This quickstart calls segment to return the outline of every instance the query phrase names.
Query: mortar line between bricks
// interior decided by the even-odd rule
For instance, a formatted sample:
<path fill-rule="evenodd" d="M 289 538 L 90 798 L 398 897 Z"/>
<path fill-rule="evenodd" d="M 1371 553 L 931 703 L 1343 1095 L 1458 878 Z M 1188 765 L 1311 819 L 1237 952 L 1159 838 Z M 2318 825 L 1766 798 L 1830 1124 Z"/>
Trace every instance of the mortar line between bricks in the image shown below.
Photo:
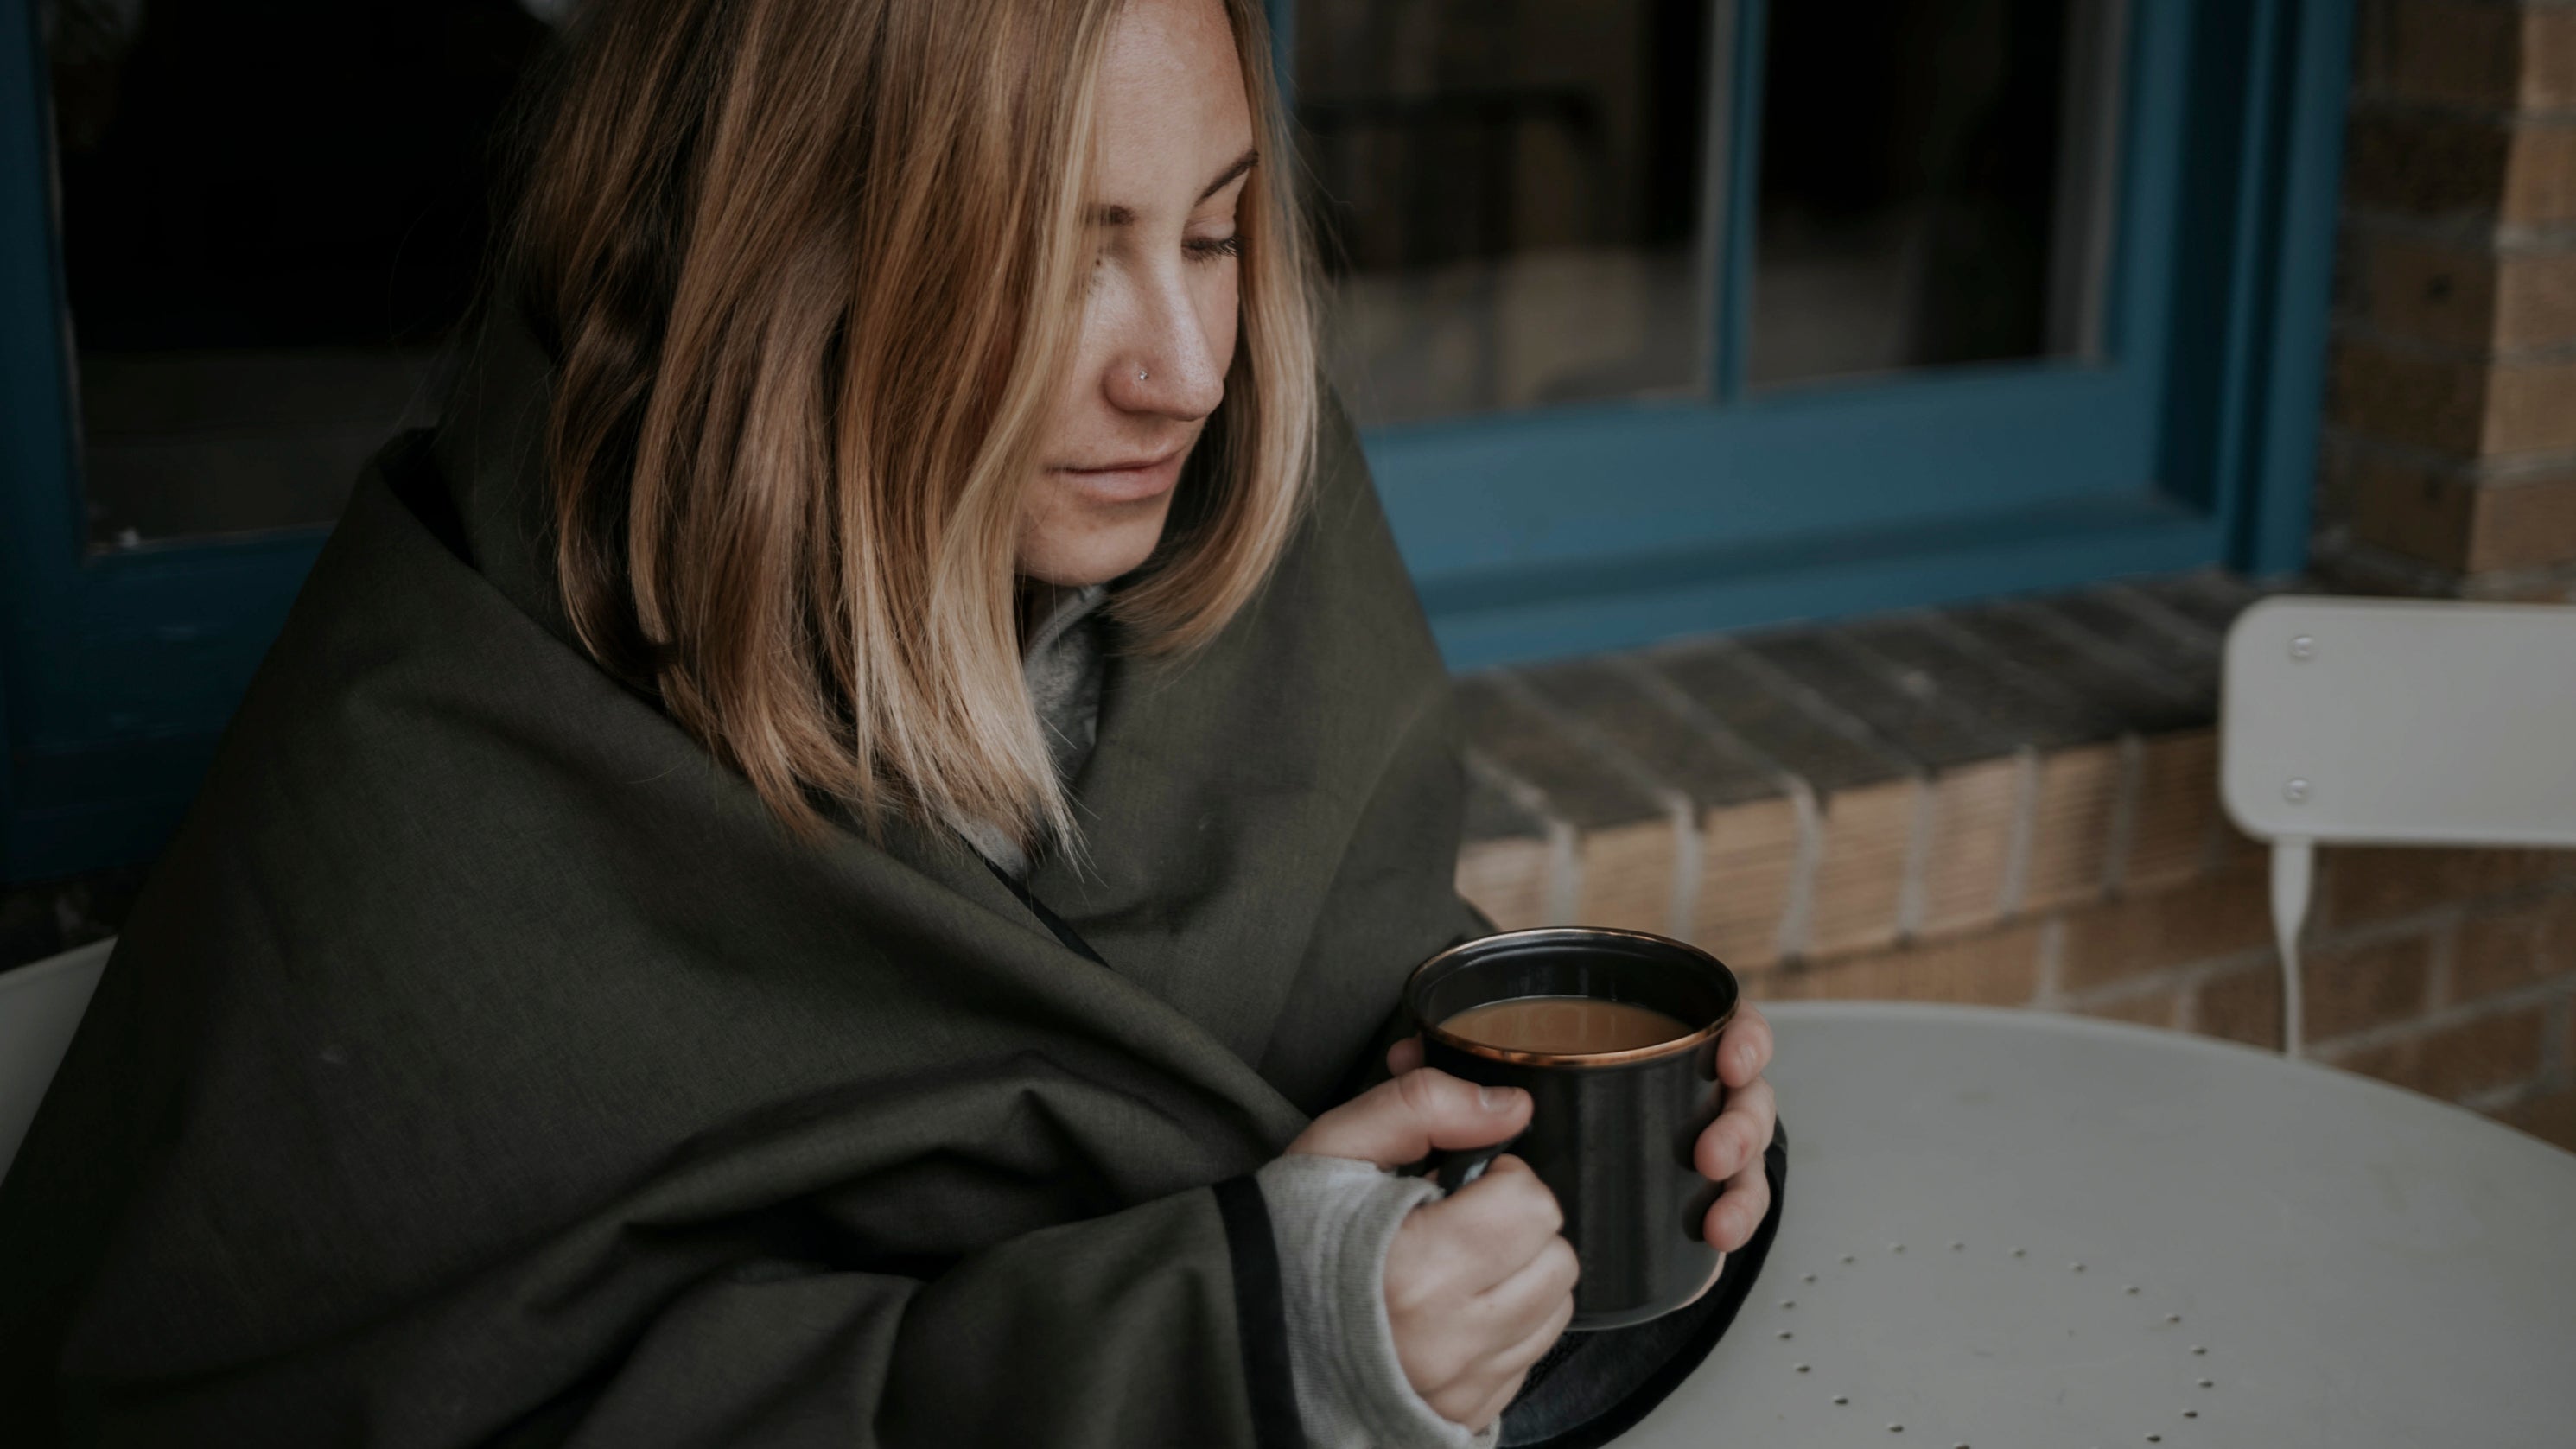
<path fill-rule="evenodd" d="M 1926 869 L 1919 858 L 1925 835 L 1920 813 L 1928 807 L 1929 778 L 1924 766 L 1822 694 L 1729 637 L 1717 641 L 1721 653 L 1822 724 L 1854 743 L 1899 766 L 1902 773 L 1913 781 L 1916 814 L 1900 887 L 1896 928 L 1899 941 L 1909 938 L 1907 907 L 1910 895 L 1914 910 L 1913 922 L 1919 924 L 1921 910 L 1919 876 Z"/>
<path fill-rule="evenodd" d="M 1576 846 L 1577 834 L 1571 822 L 1557 812 L 1544 791 L 1469 744 L 1461 753 L 1467 772 L 1500 792 L 1542 823 L 1547 843 L 1547 884 L 1542 903 L 1542 913 L 1548 925 L 1572 925 L 1579 897 L 1581 864 Z"/>
<path fill-rule="evenodd" d="M 2551 1004 L 2545 1014 L 2541 1078 L 2550 1081 L 2564 1081 L 2576 1067 L 2576 1063 L 2570 1063 L 2567 1053 L 2571 1022 L 2576 1020 L 2576 994 L 2570 994 Z"/>
<path fill-rule="evenodd" d="M 2353 538 L 2348 526 L 2337 522 L 2319 530 L 2312 551 L 2315 562 L 2328 565 L 2335 573 L 2352 576 L 2402 594 L 2429 595 L 2447 592 L 2463 574 Z"/>
<path fill-rule="evenodd" d="M 2348 312 L 2329 319 L 2329 338 L 2339 342 L 2356 342 L 2418 360 L 2485 366 L 2557 366 L 2576 359 L 2576 343 L 2560 341 L 2512 347 L 2478 346 L 2440 341 L 2383 328 L 2366 319 L 2366 314 Z"/>
<path fill-rule="evenodd" d="M 1663 807 L 1674 834 L 1670 882 L 1668 886 L 1666 922 L 1675 939 L 1688 940 L 1701 854 L 1695 804 L 1685 793 L 1660 779 L 1649 766 L 1608 735 L 1557 707 L 1512 670 L 1500 670 L 1489 676 L 1501 690 L 1582 751 L 1590 753 L 1613 773 Z"/>
<path fill-rule="evenodd" d="M 1897 938 L 1899 945 L 1912 944 L 1920 935 L 1927 910 L 1929 855 L 1937 828 L 1937 802 L 1930 779 L 1918 774 L 1912 782 L 1911 796 L 1912 806 L 1907 846 L 1898 893 Z"/>
<path fill-rule="evenodd" d="M 2118 641 L 2096 631 L 2081 622 L 2064 616 L 2046 601 L 2008 600 L 2000 606 L 2074 648 L 2096 654 L 2127 674 L 2136 682 L 2179 704 L 2199 704 L 2199 697 L 2190 688 L 2177 684 L 2167 672 Z"/>
<path fill-rule="evenodd" d="M 2438 1010 L 2452 1005 L 2454 977 L 2464 910 L 2455 910 L 2430 932 L 2431 942 L 2428 954 L 2426 989 L 2429 1009 Z"/>
<path fill-rule="evenodd" d="M 1922 611 L 1910 616 L 1930 631 L 2025 687 L 2049 696 L 2062 706 L 2092 713 L 2100 707 L 2044 671 L 2033 668 L 1940 611 Z M 2134 733 L 2125 731 L 2112 739 L 2117 760 L 2113 808 L 2107 821 L 2102 876 L 2096 883 L 2097 894 L 2107 895 L 2115 891 L 2125 870 L 2128 841 L 2133 834 L 2141 776 L 2141 745 Z M 2021 880 L 2013 883 L 2011 902 L 2001 913 L 2008 918 L 2020 908 L 2026 886 L 2030 842 L 2017 839 L 2024 849 Z M 2039 755 L 2034 746 L 2025 745 L 2032 758 L 2028 823 L 2035 837 L 2039 784 L 2037 774 Z"/>
<path fill-rule="evenodd" d="M 2038 944 L 2037 980 L 2031 1004 L 2044 1009 L 2060 1009 L 2067 998 L 2062 986 L 2065 925 L 2063 915 L 2051 914 L 2042 924 Z"/>
<path fill-rule="evenodd" d="M 1676 718 L 1723 749 L 1736 753 L 1784 784 L 1797 778 L 1793 771 L 1732 728 L 1669 679 L 1633 653 L 1603 655 L 1601 661 L 1639 687 L 1641 691 Z"/>
<path fill-rule="evenodd" d="M 2576 0 L 2446 0 L 2452 5 L 2527 13 L 2533 11 L 2560 9 L 2576 9 Z"/>
<path fill-rule="evenodd" d="M 1822 810 L 1811 782 L 1744 738 L 1660 672 L 1633 653 L 1610 656 L 1608 663 L 1686 727 L 1756 763 L 1779 783 L 1791 801 L 1798 834 L 1798 843 L 1775 942 L 1775 958 L 1783 963 L 1796 962 L 1808 942 L 1815 886 L 1824 848 Z"/>
<path fill-rule="evenodd" d="M 2558 9 L 2576 9 L 2576 0 L 2447 0 L 2447 3 L 2458 6 L 2511 11 L 2521 13 Z"/>
<path fill-rule="evenodd" d="M 1815 896 L 1824 850 L 1824 824 L 1817 794 L 1804 778 L 1792 774 L 1793 807 L 1798 827 L 1798 845 L 1775 950 L 1776 957 L 1786 964 L 1801 960 L 1812 938 Z"/>
<path fill-rule="evenodd" d="M 2326 930 L 2317 927 L 2314 913 L 2301 938 L 2308 952 L 2362 949 L 2417 935 L 2430 935 L 2453 919 L 2502 917 L 2562 894 L 2576 894 L 2576 890 L 2554 881 L 2520 886 L 2512 891 L 2478 898 L 2474 908 L 2463 902 L 2446 902 L 2408 914 Z M 2266 944 L 2210 958 L 2200 958 L 2153 970 L 2149 973 L 2194 968 L 2206 964 L 2228 969 L 2256 960 L 2270 961 L 2274 947 Z M 1967 939 L 1995 927 L 1999 922 L 1983 921 L 1926 934 L 1913 944 L 1928 945 Z M 2061 921 L 2058 911 L 2086 909 L 2092 902 L 2062 902 L 2039 919 L 2053 926 Z M 2158 896 L 2185 886 L 2185 880 L 2162 883 L 2133 900 L 2151 902 Z"/>
<path fill-rule="evenodd" d="M 2553 364 L 2576 352 L 2576 341 L 2560 339 L 2502 345 L 2494 341 L 2464 342 L 2379 322 L 2382 313 L 2357 300 L 2334 308 L 2327 319 L 2329 340 L 2363 343 L 2424 360 L 2480 365 Z M 2546 256 L 2556 257 L 2554 253 L 2482 253 L 2496 258 Z M 2570 248 L 2567 255 L 2576 258 L 2576 248 Z"/>
<path fill-rule="evenodd" d="M 2202 659 L 2215 660 L 2221 652 L 2223 641 L 2201 625 L 2131 585 L 2114 582 L 2099 587 L 2096 592 L 2118 609 Z"/>
<path fill-rule="evenodd" d="M 2321 430 L 2321 439 L 2336 451 L 2434 473 L 2450 480 L 2480 487 L 2506 488 L 2534 481 L 2547 481 L 2576 472 L 2576 451 L 2556 450 L 2487 455 L 2467 455 L 2388 440 L 2331 423 Z"/>
<path fill-rule="evenodd" d="M 2214 566 L 2191 571 L 2171 581 L 2189 590 L 2204 600 L 2223 605 L 2233 613 L 2239 613 L 2261 599 L 2309 586 L 2308 582 L 2297 575 L 2269 575 L 2259 578 L 2241 576 Z"/>
<path fill-rule="evenodd" d="M 2227 854 L 2227 842 L 2235 827 L 2227 814 L 2222 801 L 2218 809 L 2213 810 L 2207 827 L 2197 874 L 2205 877 L 2218 874 Z"/>
<path fill-rule="evenodd" d="M 2529 125 L 2539 129 L 2576 128 L 2576 108 L 2557 106 L 2498 106 L 2363 93 L 2355 93 L 2349 103 L 2352 113 L 2398 120 L 2413 119 L 2435 119 L 2489 124 L 2501 127 Z"/>
<path fill-rule="evenodd" d="M 2124 730 L 2117 740 L 2118 773 L 2100 886 L 2103 897 L 2117 897 L 2124 893 L 2142 807 L 2144 739 L 2134 731 Z"/>
<path fill-rule="evenodd" d="M 2018 914 L 2026 897 L 2037 831 L 2041 782 L 2038 749 L 2027 742 L 2015 750 L 2015 803 L 1996 906 L 1997 920 L 2008 920 Z"/>
<path fill-rule="evenodd" d="M 1899 884 L 1898 941 L 1911 942 L 1920 935 L 1928 911 L 1929 857 L 1939 835 L 1938 800 L 1928 778 L 1918 775 L 1904 879 Z M 1831 629 L 1822 635 L 1825 645 L 1883 684 L 1922 701 L 1963 729 L 1982 736 L 1990 726 L 1985 718 L 1961 705 L 1934 681 L 1928 681 L 1925 693 L 1907 687 L 1904 669 L 1861 642 Z M 2010 894 L 2010 846 L 2008 842 L 2006 884 L 1999 887 L 1999 896 Z M 2016 756 L 2028 749 L 2026 745 L 2016 748 Z M 2010 912 L 1999 907 L 1998 919 Z"/>
<path fill-rule="evenodd" d="M 2459 1099 L 2453 1104 L 2492 1118 L 2499 1117 L 2504 1112 L 2560 1090 L 2565 1084 L 2543 1074 L 2525 1082 L 2487 1090 Z"/>
<path fill-rule="evenodd" d="M 2447 246 L 2495 254 L 2552 253 L 2576 247 L 2576 223 L 2501 223 L 2491 210 L 2455 209 L 2435 217 L 2346 205 L 2339 222 L 2342 230 L 2365 236 Z"/>
<path fill-rule="evenodd" d="M 2535 594 L 2564 587 L 2570 598 L 2576 598 L 2576 567 L 2562 565 L 2516 570 L 2494 570 L 2472 573 L 2451 570 L 2354 539 L 2346 526 L 2334 525 L 2319 532 L 2313 554 L 2326 571 L 2372 587 L 2418 596 L 2526 599 Z"/>
<path fill-rule="evenodd" d="M 2302 932 L 2302 945 L 2309 952 L 2372 947 L 2416 936 L 2432 936 L 2468 917 L 2466 902 L 2443 901 L 2408 914 Z"/>
<path fill-rule="evenodd" d="M 2263 945 L 2139 973 L 2109 984 L 2078 993 L 2060 995 L 2064 1010 L 2075 1010 L 2118 1003 L 2154 994 L 2159 989 L 2169 988 L 2193 996 L 2215 979 L 2257 968 L 2274 977 L 2279 972 L 2274 947 Z"/>
<path fill-rule="evenodd" d="M 2115 1005 L 2170 990 L 2187 993 L 2212 978 L 2242 970 L 2250 963 L 2219 958 L 2139 973 L 2108 984 L 2073 993 L 2063 993 L 2058 997 L 2066 1009 L 2080 1011 L 2090 1008 Z"/>
<path fill-rule="evenodd" d="M 2369 582 L 2393 585 L 2413 593 L 2472 598 L 2504 596 L 2516 599 L 2563 587 L 2576 598 L 2576 565 L 2560 564 L 2521 569 L 2497 569 L 2475 572 L 2454 571 L 2351 538 L 2348 528 L 2329 529 L 2322 539 L 2336 567 L 2361 573 Z"/>
<path fill-rule="evenodd" d="M 1810 686 L 1732 638 L 1722 637 L 1714 641 L 1718 652 L 1804 712 L 1810 718 L 1852 744 L 1899 767 L 1900 773 L 1920 778 L 1926 773 L 1926 767 L 1867 723 Z"/>
<path fill-rule="evenodd" d="M 1674 844 L 1673 886 L 1669 903 L 1667 934 L 1679 941 L 1694 941 L 1697 903 L 1705 867 L 1704 843 L 1695 804 L 1677 790 L 1666 795 L 1667 808 L 1672 812 Z"/>
<path fill-rule="evenodd" d="M 1956 726 L 1976 735 L 1991 737 L 1993 722 L 1989 717 L 1962 704 L 1948 691 L 1941 689 L 1938 680 L 1922 675 L 1923 687 L 1919 690 L 1907 682 L 1915 674 L 1865 643 L 1836 630 L 1826 630 L 1820 637 L 1824 645 L 1881 683 L 1910 698 L 1926 704 Z"/>
<path fill-rule="evenodd" d="M 2544 1089 L 2545 1078 L 2537 1078 L 2531 1081 L 2513 1084 L 2502 1088 L 2492 1088 L 2473 1094 L 2453 1104 L 2491 1117 Z"/>
<path fill-rule="evenodd" d="M 2555 978 L 2479 999 L 2476 1003 L 2434 1011 L 2311 1044 L 2311 1054 L 2332 1064 L 2333 1060 L 2538 1005 L 2560 1004 L 2576 994 L 2576 978 Z"/>
<path fill-rule="evenodd" d="M 2102 707 L 2044 670 L 2035 669 L 1958 622 L 1943 611 L 1925 610 L 1905 616 L 1964 652 L 1974 654 L 1986 665 L 2010 676 L 2018 686 L 2046 695 L 2063 708 L 2099 714 Z"/>
<path fill-rule="evenodd" d="M 2174 1030 L 2188 1029 L 2204 1035 L 2199 1023 L 2199 1000 L 2208 984 L 2222 977 L 2257 969 L 2277 976 L 2277 964 L 2271 947 L 2254 947 L 2242 951 L 2142 973 L 2108 985 L 2071 995 L 2060 994 L 2048 1009 L 2073 1014 L 2089 1014 L 2096 1008 L 2113 1007 L 2128 1001 L 2145 999 L 2167 989 L 2177 996 Z"/>

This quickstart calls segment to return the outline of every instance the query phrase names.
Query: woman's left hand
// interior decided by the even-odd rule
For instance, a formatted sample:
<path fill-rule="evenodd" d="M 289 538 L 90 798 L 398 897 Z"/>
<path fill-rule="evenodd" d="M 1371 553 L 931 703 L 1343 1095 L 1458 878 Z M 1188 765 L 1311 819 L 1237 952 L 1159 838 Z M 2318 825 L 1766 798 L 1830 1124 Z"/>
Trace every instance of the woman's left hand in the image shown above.
<path fill-rule="evenodd" d="M 1705 1177 L 1723 1185 L 1703 1224 L 1706 1239 L 1724 1252 L 1733 1252 L 1749 1240 L 1769 1211 L 1771 1195 L 1762 1157 L 1775 1132 L 1776 1108 L 1773 1091 L 1762 1075 L 1773 1055 L 1773 1033 L 1761 1012 L 1749 1002 L 1741 1005 L 1718 1043 L 1718 1074 L 1728 1093 L 1724 1108 L 1697 1140 L 1694 1165 Z M 1419 1037 L 1400 1040 L 1388 1052 L 1389 1069 L 1397 1075 L 1423 1065 Z"/>
<path fill-rule="evenodd" d="M 1772 1088 L 1762 1075 L 1773 1055 L 1772 1030 L 1757 1007 L 1744 1002 L 1719 1039 L 1718 1076 L 1728 1090 L 1724 1109 L 1697 1140 L 1694 1164 L 1704 1176 L 1723 1185 L 1719 1197 L 1709 1210 L 1704 1223 L 1705 1238 L 1724 1252 L 1734 1252 L 1750 1239 L 1768 1213 L 1772 1197 L 1762 1158 L 1773 1137 L 1777 1112 Z"/>

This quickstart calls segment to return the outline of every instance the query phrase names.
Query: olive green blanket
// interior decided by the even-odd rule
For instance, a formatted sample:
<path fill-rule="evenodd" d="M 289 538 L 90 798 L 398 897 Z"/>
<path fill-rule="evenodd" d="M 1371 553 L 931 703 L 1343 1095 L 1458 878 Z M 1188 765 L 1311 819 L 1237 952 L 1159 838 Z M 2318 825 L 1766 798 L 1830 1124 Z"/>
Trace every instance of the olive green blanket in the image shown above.
<path fill-rule="evenodd" d="M 1109 964 L 1082 956 L 955 839 L 924 830 L 799 845 L 771 822 L 743 782 L 567 642 L 546 572 L 533 465 L 546 389 L 543 357 L 513 332 L 481 351 L 440 434 L 398 439 L 363 478 L 131 923 L 0 1201 L 0 1443 L 223 1445 L 1278 1445 L 1294 1442 L 1266 1217 L 1245 1178 L 1368 1068 L 1409 967 L 1477 926 L 1450 884 L 1462 790 L 1446 681 L 1346 425 L 1332 424 L 1315 500 L 1276 578 L 1210 649 L 1178 661 L 1113 664 L 1094 752 L 1077 781 L 1088 865 L 1043 864 L 1029 887 Z"/>

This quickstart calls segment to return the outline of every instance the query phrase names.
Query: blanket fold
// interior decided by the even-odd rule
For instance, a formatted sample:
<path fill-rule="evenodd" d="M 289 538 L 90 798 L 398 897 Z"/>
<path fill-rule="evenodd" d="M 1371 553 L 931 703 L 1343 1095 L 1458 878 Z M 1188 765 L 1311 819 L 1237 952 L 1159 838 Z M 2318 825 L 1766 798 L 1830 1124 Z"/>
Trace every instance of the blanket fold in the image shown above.
<path fill-rule="evenodd" d="M 1095 751 L 1076 782 L 1088 867 L 1050 860 L 1029 886 L 1100 959 L 1078 955 L 952 835 L 912 826 L 800 844 L 685 732 L 567 643 L 546 568 L 537 454 L 548 364 L 520 329 L 493 328 L 437 436 L 397 439 L 364 477 L 142 899 L 0 1201 L 0 1443 L 718 1446 L 1284 1444 L 1278 1364 L 1277 1264 L 1239 1184 L 1364 1069 L 1411 965 L 1478 926 L 1451 886 L 1462 788 L 1445 677 L 1345 423 L 1332 422 L 1310 511 L 1265 593 L 1210 648 L 1180 660 L 1112 662 Z"/>

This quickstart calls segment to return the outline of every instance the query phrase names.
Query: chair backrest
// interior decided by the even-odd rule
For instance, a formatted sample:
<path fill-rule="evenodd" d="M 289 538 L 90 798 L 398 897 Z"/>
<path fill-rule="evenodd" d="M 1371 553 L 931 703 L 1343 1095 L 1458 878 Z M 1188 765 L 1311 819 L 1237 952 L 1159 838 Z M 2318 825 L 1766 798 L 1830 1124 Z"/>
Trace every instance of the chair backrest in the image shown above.
<path fill-rule="evenodd" d="M 2230 629 L 2223 671 L 2220 774 L 2223 805 L 2242 830 L 2273 843 L 2273 909 L 2284 969 L 2286 1052 L 2297 1055 L 2299 1022 L 2298 932 L 2306 911 L 2315 843 L 2576 847 L 2576 607 L 2438 601 L 2275 597 L 2248 608 Z"/>
<path fill-rule="evenodd" d="M 113 947 L 113 938 L 0 974 L 0 1181 L 4 1178 L 85 1011 Z"/>
<path fill-rule="evenodd" d="M 2223 689 L 2222 790 L 2227 810 L 2242 828 L 2258 837 L 2381 843 L 2576 846 L 2576 610 L 2561 606 L 2282 597 L 2259 602 L 2239 617 L 2228 638 Z"/>

